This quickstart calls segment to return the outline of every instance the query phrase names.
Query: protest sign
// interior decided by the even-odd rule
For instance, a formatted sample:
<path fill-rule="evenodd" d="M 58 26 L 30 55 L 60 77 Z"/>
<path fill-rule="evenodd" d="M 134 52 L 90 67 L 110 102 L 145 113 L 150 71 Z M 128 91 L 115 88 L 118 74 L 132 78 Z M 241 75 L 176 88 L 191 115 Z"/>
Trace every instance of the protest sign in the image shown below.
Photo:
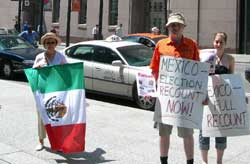
<path fill-rule="evenodd" d="M 209 63 L 209 74 L 214 74 L 215 72 L 215 68 L 216 58 L 217 50 L 215 49 L 202 49 L 204 50 L 200 50 L 200 60 L 201 62 L 205 62 Z"/>
<path fill-rule="evenodd" d="M 145 96 L 143 97 L 147 96 L 156 97 L 156 84 L 154 76 L 150 73 L 138 72 L 136 76 L 137 86 L 137 91 L 139 96 Z"/>
<path fill-rule="evenodd" d="M 159 122 L 166 124 L 189 128 L 197 128 L 201 129 L 202 117 L 203 112 L 202 108 L 202 101 L 205 99 L 207 90 L 208 68 L 208 63 L 200 63 L 200 62 L 187 59 L 170 57 L 168 56 L 161 57 L 157 87 L 158 97 L 156 104 L 155 110 L 154 121 Z"/>
<path fill-rule="evenodd" d="M 242 79 L 240 75 L 236 74 L 226 74 L 222 75 L 214 75 L 209 77 L 208 84 L 208 88 L 209 104 L 204 109 L 203 122 L 202 124 L 203 136 L 211 136 L 215 137 L 244 135 L 249 134 L 249 121 L 248 114 L 246 110 L 246 105 L 244 87 Z"/>

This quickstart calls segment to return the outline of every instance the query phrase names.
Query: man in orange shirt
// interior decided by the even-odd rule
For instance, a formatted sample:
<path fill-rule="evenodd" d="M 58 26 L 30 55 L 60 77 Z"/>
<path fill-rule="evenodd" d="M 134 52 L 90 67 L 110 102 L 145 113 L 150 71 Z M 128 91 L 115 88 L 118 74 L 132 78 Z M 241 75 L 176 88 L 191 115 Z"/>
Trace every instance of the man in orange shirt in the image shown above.
<path fill-rule="evenodd" d="M 153 75 L 154 75 L 157 81 L 158 78 L 160 59 L 161 55 L 171 56 L 179 58 L 184 58 L 199 61 L 199 50 L 196 43 L 192 40 L 183 36 L 183 32 L 186 25 L 184 16 L 180 13 L 173 13 L 169 15 L 169 17 L 166 26 L 169 32 L 169 37 L 165 39 L 160 40 L 156 46 L 154 52 L 150 67 L 151 67 Z M 170 143 L 170 136 L 172 129 L 172 125 L 168 125 L 160 123 L 158 123 L 159 128 L 160 144 L 160 156 L 161 164 L 167 164 L 169 147 Z M 184 148 L 187 160 L 187 164 L 193 164 L 194 146 L 193 129 L 188 128 L 178 127 L 178 136 L 184 139 Z"/>

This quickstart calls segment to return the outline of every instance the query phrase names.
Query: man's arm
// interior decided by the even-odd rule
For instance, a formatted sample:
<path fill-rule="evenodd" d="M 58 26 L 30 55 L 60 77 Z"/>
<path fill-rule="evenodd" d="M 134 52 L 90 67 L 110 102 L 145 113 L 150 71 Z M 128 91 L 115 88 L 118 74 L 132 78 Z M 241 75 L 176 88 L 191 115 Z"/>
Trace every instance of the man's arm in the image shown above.
<path fill-rule="evenodd" d="M 21 38 L 25 38 L 25 35 L 26 31 L 24 31 L 22 32 L 17 36 L 23 37 Z"/>
<path fill-rule="evenodd" d="M 194 40 L 194 60 L 199 61 L 200 61 L 200 56 L 198 55 L 200 55 L 198 46 L 196 42 Z"/>
<path fill-rule="evenodd" d="M 152 73 L 156 80 L 157 82 L 159 70 L 160 60 L 160 56 L 158 44 L 155 48 L 153 56 L 151 61 L 150 68 L 152 69 Z"/>

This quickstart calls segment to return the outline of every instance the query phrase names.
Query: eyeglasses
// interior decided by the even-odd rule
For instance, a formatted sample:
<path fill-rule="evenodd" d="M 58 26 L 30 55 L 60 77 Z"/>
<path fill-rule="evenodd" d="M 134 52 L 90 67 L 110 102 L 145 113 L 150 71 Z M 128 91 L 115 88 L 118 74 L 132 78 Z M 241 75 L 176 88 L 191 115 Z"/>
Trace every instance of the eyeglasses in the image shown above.
<path fill-rule="evenodd" d="M 172 23 L 168 26 L 173 27 L 181 27 L 183 25 L 179 23 Z"/>
<path fill-rule="evenodd" d="M 45 44 L 47 45 L 52 44 L 56 44 L 56 42 L 46 42 Z"/>

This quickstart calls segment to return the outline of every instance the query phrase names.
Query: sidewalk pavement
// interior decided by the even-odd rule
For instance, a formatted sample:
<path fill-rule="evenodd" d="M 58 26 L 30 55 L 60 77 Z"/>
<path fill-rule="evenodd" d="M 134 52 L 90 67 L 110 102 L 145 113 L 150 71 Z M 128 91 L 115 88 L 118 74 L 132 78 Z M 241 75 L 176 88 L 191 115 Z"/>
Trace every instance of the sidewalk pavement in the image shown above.
<path fill-rule="evenodd" d="M 235 58 L 235 62 L 238 63 L 250 63 L 250 54 L 230 54 Z M 249 66 L 250 68 L 250 65 Z"/>
<path fill-rule="evenodd" d="M 85 152 L 74 154 L 67 154 L 52 152 L 49 148 L 48 138 L 44 140 L 46 148 L 43 151 L 37 152 L 34 149 L 38 142 L 37 135 L 37 121 L 33 96 L 30 88 L 27 83 L 20 83 L 4 80 L 0 80 L 0 135 L 0 164 L 96 164 L 100 163 L 115 164 L 159 164 L 158 132 L 153 127 L 153 112 L 141 110 L 130 107 L 107 103 L 90 99 L 87 99 L 87 119 L 86 142 L 86 148 Z M 248 136 L 228 137 L 228 143 L 224 158 L 224 164 L 250 164 L 250 137 Z M 171 138 L 171 144 L 169 154 L 169 164 L 181 164 L 185 163 L 185 157 L 182 138 L 177 137 L 176 128 L 174 128 Z M 194 154 L 195 164 L 201 164 L 201 157 L 198 145 L 198 137 L 199 131 L 195 129 L 194 140 Z M 214 140 L 212 137 L 210 145 L 209 158 L 210 164 L 216 164 L 216 152 L 214 146 Z"/>

